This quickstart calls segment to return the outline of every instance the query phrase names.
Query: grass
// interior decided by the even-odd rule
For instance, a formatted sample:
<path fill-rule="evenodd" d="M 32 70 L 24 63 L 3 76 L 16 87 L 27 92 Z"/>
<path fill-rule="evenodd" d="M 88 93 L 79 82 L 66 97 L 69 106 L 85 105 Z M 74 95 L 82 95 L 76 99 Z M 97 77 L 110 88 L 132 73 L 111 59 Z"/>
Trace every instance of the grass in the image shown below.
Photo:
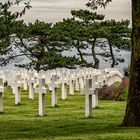
<path fill-rule="evenodd" d="M 93 118 L 84 118 L 84 106 L 85 102 L 84 95 L 77 93 L 73 96 L 68 96 L 68 100 L 64 101 L 60 100 L 60 93 L 59 91 L 58 103 L 58 107 L 54 108 L 51 107 L 51 94 L 46 95 L 46 117 L 38 117 L 38 94 L 35 94 L 35 100 L 28 100 L 28 92 L 21 91 L 21 105 L 14 105 L 14 96 L 10 88 L 6 88 L 6 92 L 4 96 L 4 113 L 0 113 L 0 140 L 4 139 L 23 140 L 33 139 L 40 140 L 140 140 L 140 128 L 125 128 L 119 127 L 123 118 L 124 114 L 125 106 L 125 102 L 105 101 L 100 101 L 100 108 L 96 109 L 93 109 Z"/>

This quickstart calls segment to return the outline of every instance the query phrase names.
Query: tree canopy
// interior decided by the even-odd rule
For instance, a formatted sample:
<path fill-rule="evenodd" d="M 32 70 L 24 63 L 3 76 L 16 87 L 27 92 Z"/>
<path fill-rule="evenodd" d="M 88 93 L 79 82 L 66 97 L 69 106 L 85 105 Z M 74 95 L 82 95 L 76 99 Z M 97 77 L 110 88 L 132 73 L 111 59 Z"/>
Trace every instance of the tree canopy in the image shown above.
<path fill-rule="evenodd" d="M 21 60 L 27 58 L 26 63 L 17 63 L 16 66 L 29 68 L 33 68 L 37 70 L 44 69 L 44 70 L 51 69 L 58 67 L 63 67 L 74 68 L 78 66 L 81 67 L 88 67 L 99 68 L 100 61 L 98 56 L 102 56 L 105 61 L 109 61 L 111 63 L 111 67 L 113 67 L 119 63 L 125 61 L 120 56 L 116 56 L 113 49 L 117 47 L 117 49 L 125 49 L 129 50 L 130 46 L 130 34 L 131 30 L 129 27 L 129 20 L 123 21 L 123 20 L 118 22 L 114 20 L 104 20 L 105 16 L 91 11 L 79 9 L 80 10 L 72 10 L 71 13 L 73 17 L 70 19 L 65 19 L 61 22 L 58 22 L 55 24 L 37 21 L 34 23 L 25 24 L 24 21 L 20 20 L 17 21 L 17 17 L 25 13 L 26 8 L 30 8 L 29 3 L 26 3 L 25 7 L 21 13 L 13 13 L 9 12 L 10 4 L 6 9 L 10 15 L 8 15 L 10 21 L 7 22 L 8 25 L 4 24 L 6 26 L 8 35 L 5 36 L 9 38 L 3 43 L 7 46 L 2 45 L 3 51 L 1 48 L 1 65 L 7 65 L 10 61 L 18 59 L 20 57 Z M 73 51 L 74 49 L 76 53 L 72 55 L 68 55 L 68 51 L 69 52 Z M 87 56 L 91 58 L 90 63 L 87 59 Z M 22 58 L 22 56 L 27 56 Z M 20 60 L 16 62 L 20 62 Z"/>

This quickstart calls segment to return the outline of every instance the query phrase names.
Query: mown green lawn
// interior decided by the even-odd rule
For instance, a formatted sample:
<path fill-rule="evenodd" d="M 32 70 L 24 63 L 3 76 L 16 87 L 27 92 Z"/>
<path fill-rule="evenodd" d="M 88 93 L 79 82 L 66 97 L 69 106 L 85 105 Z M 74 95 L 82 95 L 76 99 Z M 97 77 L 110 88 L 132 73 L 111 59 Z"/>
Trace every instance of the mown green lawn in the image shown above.
<path fill-rule="evenodd" d="M 96 109 L 93 109 L 93 118 L 85 118 L 84 115 L 85 114 L 84 109 L 85 104 L 84 100 L 84 96 L 77 92 L 75 96 L 68 96 L 68 100 L 64 101 L 60 100 L 60 94 L 59 92 L 58 107 L 54 108 L 51 107 L 51 95 L 46 95 L 46 113 L 47 113 L 45 117 L 38 117 L 38 94 L 35 95 L 35 100 L 28 100 L 28 92 L 23 92 L 22 90 L 21 97 L 22 105 L 14 105 L 14 96 L 9 88 L 7 88 L 4 98 L 4 113 L 0 113 L 0 139 L 14 139 L 12 140 L 20 139 L 24 140 L 28 139 L 47 140 L 136 140 L 140 139 L 140 128 L 123 128 L 119 127 L 123 118 L 125 107 L 125 102 L 105 101 L 100 101 L 100 108 Z"/>

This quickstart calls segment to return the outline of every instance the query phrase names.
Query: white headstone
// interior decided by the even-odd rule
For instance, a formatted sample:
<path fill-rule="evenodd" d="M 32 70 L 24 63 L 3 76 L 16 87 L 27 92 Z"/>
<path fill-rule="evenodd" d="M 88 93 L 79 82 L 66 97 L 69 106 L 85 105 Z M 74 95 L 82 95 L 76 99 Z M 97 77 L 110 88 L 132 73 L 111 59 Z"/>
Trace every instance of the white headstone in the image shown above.
<path fill-rule="evenodd" d="M 67 80 L 65 76 L 67 74 L 63 73 L 61 81 L 62 85 L 62 98 L 61 96 L 62 100 L 66 100 L 67 98 Z"/>
<path fill-rule="evenodd" d="M 49 91 L 50 90 L 46 89 L 45 84 L 45 79 L 43 78 L 44 79 L 39 79 L 39 88 L 36 88 L 36 92 L 39 93 L 39 116 L 44 116 L 45 114 L 45 93 L 46 95 Z"/>
<path fill-rule="evenodd" d="M 30 72 L 29 75 L 29 99 L 34 99 L 34 76 L 33 72 Z"/>
<path fill-rule="evenodd" d="M 74 95 L 74 82 L 73 78 L 70 78 L 69 83 L 69 91 L 70 95 Z"/>
<path fill-rule="evenodd" d="M 79 91 L 78 92 L 80 91 L 79 78 L 80 77 L 76 77 L 75 84 L 75 91 Z"/>
<path fill-rule="evenodd" d="M 20 75 L 15 75 L 15 80 L 13 84 L 14 88 L 15 98 L 15 104 L 17 105 L 21 103 L 20 92 L 21 83 L 20 80 Z"/>
<path fill-rule="evenodd" d="M 58 78 L 57 75 L 52 75 L 52 81 L 51 85 L 52 89 L 52 107 L 56 107 L 57 105 L 57 90 L 60 86 L 60 83 L 57 82 Z"/>
<path fill-rule="evenodd" d="M 0 112 L 3 112 L 3 99 L 4 87 L 3 79 L 1 77 L 0 80 Z"/>
<path fill-rule="evenodd" d="M 92 117 L 92 96 L 94 93 L 94 88 L 92 88 L 92 79 L 86 79 L 86 83 L 85 88 L 83 91 L 85 92 L 85 116 L 88 117 Z"/>
<path fill-rule="evenodd" d="M 23 90 L 25 91 L 29 90 L 28 89 L 27 79 L 25 77 L 23 80 Z"/>
<path fill-rule="evenodd" d="M 101 83 L 98 82 L 98 75 L 93 75 L 92 78 L 92 86 L 94 89 L 94 94 L 92 96 L 92 107 L 95 108 L 99 107 L 98 96 L 98 91 L 101 87 Z"/>

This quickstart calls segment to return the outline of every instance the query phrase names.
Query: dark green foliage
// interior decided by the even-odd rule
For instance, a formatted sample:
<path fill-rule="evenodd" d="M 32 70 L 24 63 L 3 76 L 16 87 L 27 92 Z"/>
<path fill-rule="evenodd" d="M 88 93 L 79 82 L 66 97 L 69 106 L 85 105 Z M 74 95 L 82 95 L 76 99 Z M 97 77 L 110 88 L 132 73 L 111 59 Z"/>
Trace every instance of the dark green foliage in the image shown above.
<path fill-rule="evenodd" d="M 96 20 L 103 20 L 104 19 L 104 15 L 100 15 L 95 12 L 94 13 L 87 10 L 83 10 L 81 9 L 79 10 L 72 10 L 71 13 L 73 17 L 77 17 L 82 20 L 85 21 L 86 24 L 89 24 L 91 20 L 91 23 Z"/>
<path fill-rule="evenodd" d="M 22 28 L 26 31 L 22 37 L 19 35 L 16 36 L 21 39 L 20 42 L 22 44 L 17 44 L 22 46 L 24 52 L 26 52 L 25 56 L 26 55 L 29 54 L 30 60 L 30 62 L 26 64 L 21 65 L 17 65 L 21 67 L 32 68 L 36 69 L 38 71 L 42 69 L 44 70 L 58 68 L 56 67 L 61 67 L 74 68 L 77 63 L 78 65 L 78 59 L 77 59 L 74 57 L 63 56 L 62 53 L 64 51 L 68 49 L 65 47 L 66 41 L 65 39 L 60 38 L 58 31 L 59 31 L 58 28 L 52 27 L 52 24 L 41 22 L 37 20 L 35 23 L 31 23 L 28 25 L 26 25 L 26 29 Z M 30 45 L 22 40 L 25 39 L 26 39 L 27 42 L 30 42 Z"/>
<path fill-rule="evenodd" d="M 104 46 L 108 45 L 109 43 L 111 50 L 113 45 L 118 47 L 119 49 L 128 48 L 130 44 L 128 43 L 128 39 L 130 31 L 131 31 L 128 27 L 130 21 L 126 21 L 116 22 L 115 20 L 107 21 L 103 21 L 105 15 L 101 15 L 85 10 L 74 10 L 70 13 L 72 13 L 73 17 L 72 19 L 65 19 L 61 22 L 59 22 L 53 25 L 48 23 L 37 21 L 26 26 L 22 31 L 25 38 L 31 41 L 31 39 L 37 41 L 37 42 L 29 47 L 22 41 L 21 46 L 25 49 L 24 51 L 28 52 L 31 62 L 26 65 L 19 65 L 23 67 L 25 66 L 29 68 L 35 68 L 36 70 L 45 69 L 43 70 L 59 67 L 66 67 L 73 68 L 77 65 L 81 66 L 92 67 L 98 68 L 98 64 L 96 67 L 96 61 L 98 62 L 96 55 L 100 55 L 107 58 L 113 59 L 114 56 L 114 62 L 113 66 L 119 62 L 123 62 L 124 60 L 120 58 L 115 58 L 113 52 L 108 53 L 104 50 Z M 62 56 L 63 51 L 71 51 L 74 47 L 77 51 L 78 56 L 69 57 L 71 56 Z M 99 53 L 95 52 L 95 45 L 101 48 L 105 52 Z M 85 58 L 87 56 L 93 56 L 93 62 L 89 64 Z M 97 41 L 98 38 L 105 38 L 109 41 L 103 43 L 105 45 L 97 45 L 101 44 L 102 40 Z M 89 44 L 93 45 L 90 53 L 85 53 L 84 51 L 89 48 Z M 76 20 L 77 17 L 80 20 Z M 20 37 L 21 38 L 24 36 Z M 95 60 L 95 65 L 94 63 Z"/>
<path fill-rule="evenodd" d="M 120 49 L 130 50 L 131 42 L 131 38 L 130 40 L 131 34 L 131 28 L 129 28 L 130 22 L 127 20 L 118 21 L 112 20 L 108 20 L 100 23 L 102 24 L 99 26 L 105 26 L 107 34 L 106 35 L 107 39 L 111 42 L 110 43 Z"/>
<path fill-rule="evenodd" d="M 111 67 L 113 67 L 119 63 L 120 62 L 124 62 L 124 61 L 119 55 L 119 57 L 114 55 L 113 48 L 116 47 L 119 49 L 131 50 L 130 49 L 130 45 L 131 47 L 130 40 L 131 42 L 130 37 L 131 30 L 129 27 L 129 22 L 128 20 L 124 21 L 124 20 L 118 22 L 114 20 L 108 20 L 104 21 L 104 15 L 100 15 L 95 12 L 91 12 L 86 10 L 74 10 L 70 13 L 72 13 L 74 19 L 77 21 L 84 23 L 85 25 L 87 36 L 85 37 L 87 37 L 85 41 L 90 44 L 92 45 L 91 52 L 92 53 L 85 54 L 81 52 L 78 51 L 81 58 L 84 58 L 84 55 L 89 56 L 91 55 L 93 58 L 93 62 L 92 67 L 99 68 L 99 60 L 96 55 L 99 55 L 103 57 L 106 61 L 111 60 Z M 99 53 L 98 53 L 95 51 L 95 47 L 100 47 L 103 52 Z M 108 45 L 109 47 L 110 52 L 108 52 L 107 53 L 106 48 Z M 106 39 L 105 41 L 103 40 Z"/>
<path fill-rule="evenodd" d="M 1 14 L 0 19 L 0 51 L 1 55 L 3 55 L 10 51 L 9 44 L 10 46 L 10 36 L 12 32 L 13 22 L 15 22 L 15 18 L 16 19 L 14 15 L 15 14 L 13 14 L 9 11 L 8 10 L 11 4 L 8 2 L 6 3 L 0 3 L 0 16 Z"/>
<path fill-rule="evenodd" d="M 20 16 L 21 16 L 25 13 L 26 9 L 28 9 L 32 7 L 29 4 L 29 2 L 25 3 L 25 7 L 24 7 L 23 11 L 19 12 L 21 13 L 17 12 L 13 13 L 10 11 L 10 7 L 14 5 L 18 5 L 22 0 L 19 1 L 17 0 L 14 2 L 8 1 L 4 3 L 2 2 L 0 2 L 0 61 L 1 59 L 0 65 L 2 66 L 7 64 L 7 62 L 8 64 L 11 58 L 12 60 L 15 56 L 12 55 L 14 54 L 10 54 L 12 51 L 12 47 L 10 46 L 11 44 L 11 35 L 12 35 L 19 32 L 17 29 L 18 26 L 18 30 L 20 26 L 19 25 L 23 24 L 23 21 L 17 21 L 16 19 Z M 6 54 L 6 58 L 5 56 Z"/>
<path fill-rule="evenodd" d="M 102 7 L 105 8 L 108 3 L 113 1 L 111 0 L 89 0 L 89 2 L 85 5 L 88 7 L 92 8 L 94 11 L 94 9 L 98 9 L 99 7 L 102 8 Z"/>
<path fill-rule="evenodd" d="M 8 3 L 2 6 L 5 8 L 1 12 L 5 14 L 1 17 L 0 23 L 1 35 L 0 50 L 1 54 L 7 56 L 1 58 L 1 65 L 5 65 L 21 56 L 26 56 L 29 60 L 24 64 L 16 64 L 16 66 L 24 67 L 28 68 L 34 68 L 38 71 L 41 69 L 47 70 L 48 69 L 52 69 L 58 67 L 62 67 L 75 68 L 76 66 L 89 67 L 99 68 L 99 60 L 96 55 L 102 56 L 106 61 L 112 61 L 111 64 L 112 67 L 119 62 L 124 62 L 124 59 L 118 58 L 114 55 L 112 47 L 115 46 L 119 49 L 129 49 L 130 43 L 130 38 L 129 40 L 131 30 L 128 28 L 129 24 L 129 21 L 123 21 L 117 22 L 114 20 L 108 21 L 104 21 L 104 15 L 97 14 L 96 12 L 92 12 L 87 10 L 73 10 L 71 11 L 73 18 L 71 19 L 65 19 L 61 22 L 54 24 L 37 21 L 34 23 L 30 23 L 27 25 L 22 21 L 16 21 L 17 17 L 23 15 L 25 12 L 25 10 L 30 8 L 29 2 L 25 3 L 25 7 L 21 13 L 16 13 L 18 12 L 12 14 L 9 10 L 10 6 L 15 3 Z M 72 56 L 65 56 L 63 55 L 65 51 L 71 51 L 72 49 L 76 49 L 76 54 Z M 103 52 L 96 53 L 95 47 L 100 47 Z M 15 46 L 16 50 L 18 50 L 19 54 L 14 53 L 16 52 L 10 45 L 13 43 Z M 88 56 L 92 56 L 93 60 L 89 63 L 86 58 Z M 109 46 L 110 52 L 106 52 L 105 47 Z M 11 39 L 10 35 L 14 35 L 14 40 L 9 40 Z M 88 53 L 84 52 L 88 49 L 92 50 Z M 16 4 L 19 4 L 20 1 L 16 1 Z M 102 41 L 105 37 L 106 41 Z M 91 44 L 91 47 L 88 45 Z"/>

